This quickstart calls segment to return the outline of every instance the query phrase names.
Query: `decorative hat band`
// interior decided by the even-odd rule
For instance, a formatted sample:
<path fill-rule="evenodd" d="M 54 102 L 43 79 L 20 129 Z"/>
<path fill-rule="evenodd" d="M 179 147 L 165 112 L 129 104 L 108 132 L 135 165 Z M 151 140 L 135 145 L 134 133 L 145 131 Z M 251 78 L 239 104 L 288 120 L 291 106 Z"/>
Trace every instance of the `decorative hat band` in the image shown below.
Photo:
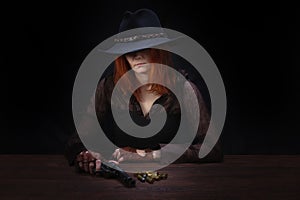
<path fill-rule="evenodd" d="M 155 38 L 163 37 L 167 37 L 167 35 L 166 34 L 161 32 L 162 33 L 154 33 L 139 35 L 135 35 L 130 37 L 120 38 L 116 38 L 115 37 L 114 42 L 119 43 L 133 42 L 133 41 L 146 39 Z"/>

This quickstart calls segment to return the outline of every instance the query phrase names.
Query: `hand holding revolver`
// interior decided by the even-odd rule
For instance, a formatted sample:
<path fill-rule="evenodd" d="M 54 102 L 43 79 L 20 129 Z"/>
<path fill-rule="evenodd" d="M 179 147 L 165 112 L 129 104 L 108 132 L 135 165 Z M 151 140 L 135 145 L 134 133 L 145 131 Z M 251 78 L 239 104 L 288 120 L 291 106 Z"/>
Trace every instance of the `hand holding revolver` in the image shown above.
<path fill-rule="evenodd" d="M 100 170 L 101 166 L 101 161 L 103 158 L 100 153 L 98 153 L 91 151 L 83 151 L 79 153 L 76 158 L 76 166 L 78 170 L 79 171 L 88 172 L 86 173 L 94 174 L 96 169 L 96 171 Z M 111 162 L 115 162 L 113 163 L 117 164 L 119 163 L 113 160 L 108 161 Z"/>

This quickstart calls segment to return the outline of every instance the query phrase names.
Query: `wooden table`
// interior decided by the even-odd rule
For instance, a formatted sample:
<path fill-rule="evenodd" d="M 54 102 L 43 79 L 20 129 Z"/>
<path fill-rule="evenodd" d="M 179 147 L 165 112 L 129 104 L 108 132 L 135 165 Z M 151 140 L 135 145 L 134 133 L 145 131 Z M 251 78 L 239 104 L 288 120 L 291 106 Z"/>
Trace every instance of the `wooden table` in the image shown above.
<path fill-rule="evenodd" d="M 69 167 L 66 161 L 62 155 L 0 155 L 0 199 L 85 199 L 89 200 L 96 199 L 181 199 L 189 200 L 194 199 L 224 199 L 228 200 L 241 199 L 279 199 L 283 200 L 294 199 L 300 199 L 300 155 L 226 155 L 223 163 L 189 164 L 173 164 L 159 171 L 168 173 L 168 179 L 159 181 L 153 184 L 143 183 L 137 180 L 137 184 L 135 188 L 126 188 L 115 179 L 107 179 L 80 174 L 76 174 L 73 168 Z"/>

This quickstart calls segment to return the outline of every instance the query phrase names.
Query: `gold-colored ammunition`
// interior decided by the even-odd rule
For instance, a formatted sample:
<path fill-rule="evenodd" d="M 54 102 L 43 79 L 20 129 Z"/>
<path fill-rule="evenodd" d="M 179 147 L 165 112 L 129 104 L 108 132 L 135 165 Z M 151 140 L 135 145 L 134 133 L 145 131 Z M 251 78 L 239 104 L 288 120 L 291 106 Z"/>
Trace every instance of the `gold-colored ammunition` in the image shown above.
<path fill-rule="evenodd" d="M 138 180 L 142 181 L 140 182 L 145 182 L 146 179 L 140 174 L 137 175 Z"/>
<path fill-rule="evenodd" d="M 161 179 L 167 179 L 168 175 L 167 173 L 164 173 L 160 174 Z"/>
<path fill-rule="evenodd" d="M 153 174 L 152 172 L 151 178 L 157 181 L 161 180 L 160 179 L 160 174 L 158 172 L 154 172 Z"/>
<path fill-rule="evenodd" d="M 167 173 L 163 173 L 147 171 L 145 172 L 141 172 L 134 174 L 136 178 L 142 182 L 146 182 L 147 180 L 147 182 L 152 184 L 153 183 L 155 182 L 153 181 L 158 181 L 163 179 L 167 179 L 168 175 Z"/>
<path fill-rule="evenodd" d="M 154 179 L 151 178 L 151 176 L 147 176 L 146 179 L 147 182 L 151 184 L 154 182 Z"/>

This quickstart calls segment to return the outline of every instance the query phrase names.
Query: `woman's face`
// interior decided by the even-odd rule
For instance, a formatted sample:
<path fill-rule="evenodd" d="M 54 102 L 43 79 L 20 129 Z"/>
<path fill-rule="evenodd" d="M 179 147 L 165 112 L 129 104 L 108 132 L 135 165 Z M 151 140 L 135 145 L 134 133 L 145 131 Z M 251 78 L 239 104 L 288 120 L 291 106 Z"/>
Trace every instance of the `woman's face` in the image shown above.
<path fill-rule="evenodd" d="M 126 59 L 131 67 L 135 73 L 148 73 L 150 68 L 150 55 L 149 53 L 150 49 L 146 49 L 138 51 L 137 51 L 126 54 L 125 55 Z"/>

